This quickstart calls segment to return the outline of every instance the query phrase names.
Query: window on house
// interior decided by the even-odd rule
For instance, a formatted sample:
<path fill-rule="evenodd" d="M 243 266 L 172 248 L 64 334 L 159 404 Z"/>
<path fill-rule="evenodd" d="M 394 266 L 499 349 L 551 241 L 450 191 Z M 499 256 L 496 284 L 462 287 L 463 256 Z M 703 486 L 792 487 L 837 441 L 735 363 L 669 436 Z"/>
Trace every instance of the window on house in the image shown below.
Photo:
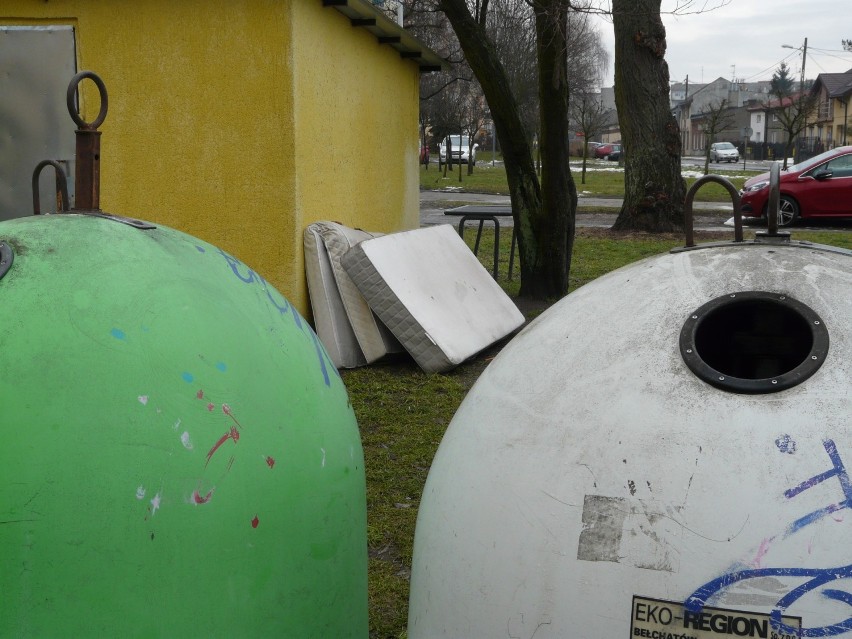
<path fill-rule="evenodd" d="M 772 120 L 773 122 L 777 122 L 779 118 L 778 117 L 777 113 L 773 113 L 772 116 Z"/>
<path fill-rule="evenodd" d="M 761 114 L 757 114 L 756 119 L 756 123 L 759 124 L 760 124 L 762 120 L 762 116 Z"/>

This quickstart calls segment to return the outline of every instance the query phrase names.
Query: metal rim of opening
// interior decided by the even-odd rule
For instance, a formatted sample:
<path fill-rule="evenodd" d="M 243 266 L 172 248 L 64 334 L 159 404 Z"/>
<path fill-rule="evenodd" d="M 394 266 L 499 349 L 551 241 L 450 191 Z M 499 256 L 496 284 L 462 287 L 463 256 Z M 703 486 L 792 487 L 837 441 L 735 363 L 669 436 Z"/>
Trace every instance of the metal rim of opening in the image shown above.
<path fill-rule="evenodd" d="M 10 245 L 4 242 L 0 241 L 0 279 L 2 279 L 11 267 L 14 260 L 14 254 Z"/>
<path fill-rule="evenodd" d="M 732 392 L 747 394 L 773 393 L 793 387 L 809 378 L 821 367 L 827 356 L 829 345 L 829 334 L 824 322 L 813 309 L 785 294 L 760 291 L 744 291 L 729 294 L 713 299 L 689 315 L 681 330 L 679 347 L 684 361 L 696 376 L 715 387 Z M 765 327 L 773 324 L 792 333 L 788 335 L 766 331 Z M 751 338 L 757 345 L 748 343 Z"/>

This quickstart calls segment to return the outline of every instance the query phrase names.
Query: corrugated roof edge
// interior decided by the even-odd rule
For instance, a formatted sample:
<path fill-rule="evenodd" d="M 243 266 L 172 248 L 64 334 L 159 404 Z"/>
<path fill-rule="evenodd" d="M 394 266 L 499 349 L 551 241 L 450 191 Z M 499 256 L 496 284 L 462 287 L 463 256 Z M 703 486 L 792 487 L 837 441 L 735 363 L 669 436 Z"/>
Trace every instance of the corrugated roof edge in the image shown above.
<path fill-rule="evenodd" d="M 402 27 L 396 24 L 374 6 L 372 2 L 365 0 L 321 0 L 324 7 L 332 7 L 350 19 L 353 27 L 364 28 L 375 36 L 380 44 L 384 44 L 397 50 L 403 59 L 409 59 L 416 62 L 419 66 L 421 73 L 445 70 L 450 69 L 448 63 Z"/>

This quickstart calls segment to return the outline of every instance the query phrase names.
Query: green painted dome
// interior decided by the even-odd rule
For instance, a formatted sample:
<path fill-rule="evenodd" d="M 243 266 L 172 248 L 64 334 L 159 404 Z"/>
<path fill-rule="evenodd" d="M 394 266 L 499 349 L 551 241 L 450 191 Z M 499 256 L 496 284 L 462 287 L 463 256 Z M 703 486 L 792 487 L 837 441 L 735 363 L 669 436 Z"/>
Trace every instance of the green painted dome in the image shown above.
<path fill-rule="evenodd" d="M 317 337 L 295 309 L 254 270 L 212 245 L 166 227 L 142 229 L 99 215 L 66 214 L 23 218 L 0 223 L 0 241 L 15 260 L 0 281 L 0 548 L 0 637 L 367 637 L 366 501 L 363 456 L 356 422 L 343 384 Z"/>

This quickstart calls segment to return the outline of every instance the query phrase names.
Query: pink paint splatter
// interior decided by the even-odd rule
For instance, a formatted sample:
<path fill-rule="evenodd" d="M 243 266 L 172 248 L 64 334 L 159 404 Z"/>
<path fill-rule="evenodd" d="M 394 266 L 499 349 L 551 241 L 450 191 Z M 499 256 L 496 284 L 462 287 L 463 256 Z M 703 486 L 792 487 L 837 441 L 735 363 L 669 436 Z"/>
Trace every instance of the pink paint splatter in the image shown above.
<path fill-rule="evenodd" d="M 773 539 L 772 537 L 767 539 L 763 539 L 758 549 L 755 557 L 751 564 L 756 568 L 760 568 L 764 556 L 768 553 L 770 545 Z"/>
<path fill-rule="evenodd" d="M 156 514 L 156 511 L 160 508 L 161 504 L 161 496 L 159 491 L 151 501 L 150 500 L 152 517 Z"/>
<path fill-rule="evenodd" d="M 242 426 L 233 414 L 231 407 L 227 404 L 223 404 L 222 407 L 223 413 L 230 417 L 235 424 L 240 428 L 242 428 Z"/>
<path fill-rule="evenodd" d="M 204 394 L 203 390 L 199 389 L 196 394 L 197 399 L 203 399 L 204 395 Z"/>
<path fill-rule="evenodd" d="M 212 489 L 204 496 L 201 495 L 198 490 L 194 490 L 192 497 L 195 504 L 203 504 L 208 502 L 211 498 L 215 489 Z"/>
<path fill-rule="evenodd" d="M 270 468 L 274 468 L 275 462 L 274 458 L 270 457 L 272 456 L 267 456 L 265 461 Z"/>
<path fill-rule="evenodd" d="M 232 439 L 236 445 L 240 436 L 237 428 L 232 426 L 229 431 L 222 436 L 214 445 L 207 454 L 207 461 L 205 465 L 209 464 L 210 460 L 215 453 L 228 439 Z"/>
<path fill-rule="evenodd" d="M 252 528 L 257 528 L 259 524 L 259 519 L 256 514 L 255 516 L 251 521 Z"/>
<path fill-rule="evenodd" d="M 147 405 L 149 398 L 147 395 L 141 395 L 143 396 L 138 396 L 138 401 L 143 405 Z"/>
<path fill-rule="evenodd" d="M 212 403 L 208 403 L 207 406 L 207 410 L 211 412 L 215 409 L 215 405 Z"/>

